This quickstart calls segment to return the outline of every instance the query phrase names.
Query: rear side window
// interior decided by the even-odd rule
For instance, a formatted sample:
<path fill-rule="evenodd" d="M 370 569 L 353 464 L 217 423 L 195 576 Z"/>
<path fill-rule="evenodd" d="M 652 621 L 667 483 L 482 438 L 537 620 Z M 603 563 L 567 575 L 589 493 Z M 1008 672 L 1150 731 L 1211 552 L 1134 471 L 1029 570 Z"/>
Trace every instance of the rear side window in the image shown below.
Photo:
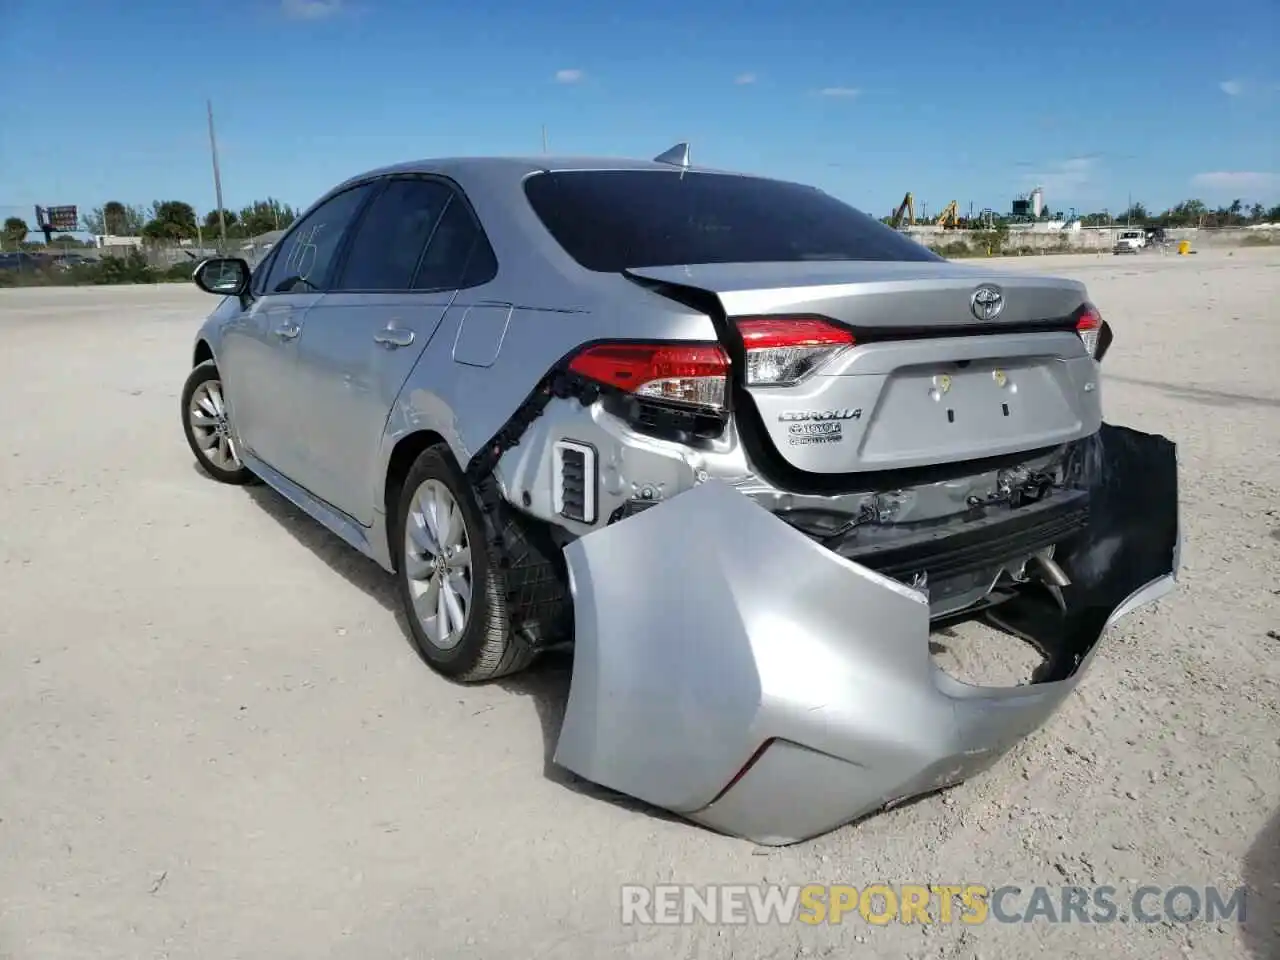
<path fill-rule="evenodd" d="M 488 282 L 496 273 L 496 261 L 487 239 L 463 200 L 455 194 L 444 211 L 422 259 L 413 287 L 420 290 L 447 289 L 475 286 Z"/>
<path fill-rule="evenodd" d="M 540 173 L 525 180 L 526 196 L 538 217 L 565 251 L 587 270 L 616 273 L 625 269 L 686 264 L 824 261 L 936 261 L 942 259 L 922 245 L 832 197 L 806 185 L 743 176 L 660 170 L 610 170 Z"/>
<path fill-rule="evenodd" d="M 424 250 L 452 197 L 452 191 L 445 184 L 429 180 L 402 179 L 390 181 L 385 188 L 370 204 L 356 230 L 337 290 L 393 291 L 410 289 Z"/>

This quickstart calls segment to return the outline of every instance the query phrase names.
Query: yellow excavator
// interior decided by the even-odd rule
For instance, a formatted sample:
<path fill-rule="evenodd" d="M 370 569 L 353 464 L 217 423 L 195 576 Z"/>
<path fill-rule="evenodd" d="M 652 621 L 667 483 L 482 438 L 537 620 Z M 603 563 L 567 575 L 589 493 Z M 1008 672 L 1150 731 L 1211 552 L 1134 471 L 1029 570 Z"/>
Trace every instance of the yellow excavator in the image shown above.
<path fill-rule="evenodd" d="M 957 228 L 959 225 L 958 203 L 954 200 L 948 204 L 938 216 L 936 220 L 936 224 L 941 227 L 946 227 Z"/>
<path fill-rule="evenodd" d="M 907 191 L 902 202 L 892 215 L 891 222 L 891 226 L 895 229 L 899 229 L 903 224 L 904 213 L 906 215 L 907 221 L 907 225 L 914 225 L 915 221 L 913 194 Z"/>

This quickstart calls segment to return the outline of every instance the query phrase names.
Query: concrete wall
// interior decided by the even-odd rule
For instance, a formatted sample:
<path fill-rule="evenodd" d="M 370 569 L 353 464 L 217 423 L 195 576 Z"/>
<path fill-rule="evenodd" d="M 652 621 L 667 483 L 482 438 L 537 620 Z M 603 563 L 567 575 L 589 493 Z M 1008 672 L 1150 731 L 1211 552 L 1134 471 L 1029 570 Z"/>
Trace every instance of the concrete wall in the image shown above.
<path fill-rule="evenodd" d="M 1111 251 L 1122 232 L 1135 228 L 1114 227 L 1110 228 L 1082 228 L 1078 230 L 1035 231 L 1011 230 L 1003 249 L 1005 253 L 1037 253 L 1083 251 Z M 1204 230 L 1193 228 L 1176 228 L 1166 230 L 1166 237 L 1173 244 L 1185 239 L 1190 241 L 1193 249 L 1200 247 L 1240 246 L 1246 238 L 1252 236 L 1272 237 L 1273 242 L 1280 242 L 1280 226 L 1267 230 L 1232 229 Z M 985 243 L 986 237 L 974 231 L 947 229 L 931 226 L 908 227 L 907 233 L 921 243 L 935 249 L 957 242 L 965 242 L 976 249 L 980 239 Z"/>

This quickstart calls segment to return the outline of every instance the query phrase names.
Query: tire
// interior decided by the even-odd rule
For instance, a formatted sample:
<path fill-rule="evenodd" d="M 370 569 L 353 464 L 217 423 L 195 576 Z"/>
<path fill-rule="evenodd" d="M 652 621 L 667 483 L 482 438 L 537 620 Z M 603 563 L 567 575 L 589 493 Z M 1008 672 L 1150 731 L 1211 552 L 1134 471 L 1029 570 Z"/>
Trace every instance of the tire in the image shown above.
<path fill-rule="evenodd" d="M 455 680 L 472 683 L 495 679 L 522 670 L 535 658 L 535 648 L 515 625 L 508 597 L 507 571 L 495 553 L 483 514 L 471 485 L 443 444 L 426 449 L 413 464 L 401 489 L 392 541 L 398 589 L 415 648 L 434 670 Z M 463 627 L 456 625 L 461 610 Z"/>
<path fill-rule="evenodd" d="M 204 472 L 217 481 L 233 485 L 242 485 L 254 482 L 255 476 L 240 460 L 236 442 L 233 438 L 229 417 L 221 386 L 220 374 L 211 359 L 195 367 L 188 376 L 181 395 L 181 408 L 184 432 L 188 443 L 198 463 Z"/>

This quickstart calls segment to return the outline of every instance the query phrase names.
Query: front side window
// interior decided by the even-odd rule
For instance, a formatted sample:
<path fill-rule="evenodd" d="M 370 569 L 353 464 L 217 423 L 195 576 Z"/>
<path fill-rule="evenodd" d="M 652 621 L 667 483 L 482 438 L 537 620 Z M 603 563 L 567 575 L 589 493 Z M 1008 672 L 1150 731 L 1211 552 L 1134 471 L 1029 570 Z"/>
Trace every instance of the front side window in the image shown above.
<path fill-rule="evenodd" d="M 535 174 L 525 181 L 525 193 L 534 211 L 562 248 L 587 270 L 616 273 L 625 269 L 690 264 L 825 261 L 937 261 L 942 259 L 922 245 L 831 196 L 809 186 L 761 178 L 674 170 L 584 170 Z"/>
<path fill-rule="evenodd" d="M 453 195 L 449 187 L 437 181 L 414 179 L 391 180 L 371 203 L 356 230 L 342 275 L 335 288 L 350 291 L 401 291 L 410 289 L 424 250 Z"/>
<path fill-rule="evenodd" d="M 263 291 L 265 295 L 316 292 L 325 289 L 343 235 L 358 211 L 370 188 L 370 184 L 362 184 L 330 198 L 295 226 L 282 241 L 270 266 Z"/>

